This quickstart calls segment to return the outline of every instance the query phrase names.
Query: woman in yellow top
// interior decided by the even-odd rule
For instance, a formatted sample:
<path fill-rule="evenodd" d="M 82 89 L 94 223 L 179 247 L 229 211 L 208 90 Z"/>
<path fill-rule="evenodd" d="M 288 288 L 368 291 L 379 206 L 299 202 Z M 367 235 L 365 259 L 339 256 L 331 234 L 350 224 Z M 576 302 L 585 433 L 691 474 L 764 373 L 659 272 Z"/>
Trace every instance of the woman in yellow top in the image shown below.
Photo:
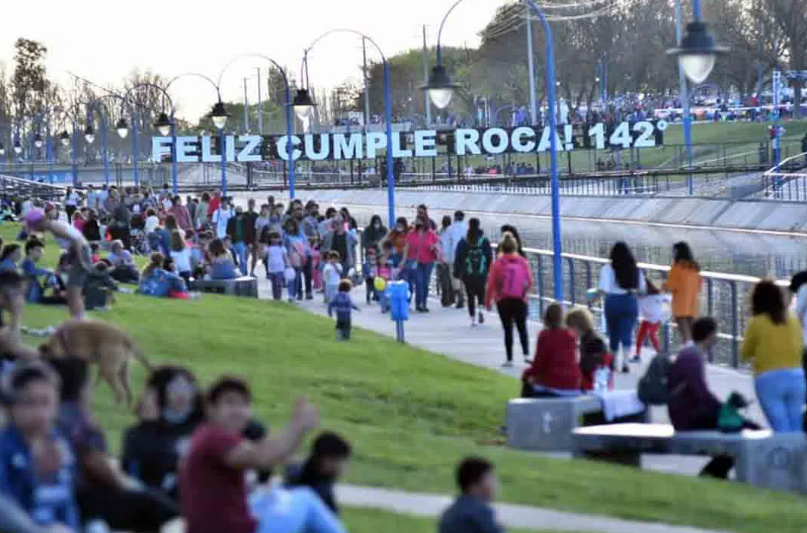
<path fill-rule="evenodd" d="M 761 406 L 772 429 L 776 432 L 803 432 L 802 410 L 807 394 L 807 386 L 802 361 L 804 342 L 800 322 L 786 310 L 783 292 L 773 281 L 762 281 L 755 286 L 752 296 L 752 309 L 753 317 L 748 324 L 742 349 L 742 360 L 753 362 L 756 392 Z"/>
<path fill-rule="evenodd" d="M 698 298 L 702 283 L 699 264 L 695 261 L 690 246 L 685 242 L 678 242 L 673 247 L 673 264 L 668 276 L 667 282 L 663 285 L 663 289 L 672 294 L 672 314 L 678 328 L 683 344 L 689 344 L 692 340 L 692 325 L 698 314 L 697 310 Z"/>

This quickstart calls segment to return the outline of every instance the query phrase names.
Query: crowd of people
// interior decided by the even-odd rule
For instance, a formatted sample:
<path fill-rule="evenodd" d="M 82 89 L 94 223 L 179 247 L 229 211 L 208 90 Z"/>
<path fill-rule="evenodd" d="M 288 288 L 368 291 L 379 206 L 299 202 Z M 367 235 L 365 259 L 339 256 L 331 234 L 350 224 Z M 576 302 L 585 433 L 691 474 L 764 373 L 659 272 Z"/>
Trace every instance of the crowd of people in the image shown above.
<path fill-rule="evenodd" d="M 691 248 L 682 241 L 673 246 L 673 263 L 666 280 L 654 280 L 640 268 L 627 243 L 616 242 L 589 298 L 602 300 L 606 338 L 601 336 L 587 308 L 566 309 L 558 303 L 547 305 L 534 351 L 529 344 L 528 317 L 535 280 L 517 228 L 505 224 L 495 247 L 477 220 L 458 211 L 436 223 L 422 204 L 412 222 L 400 217 L 389 230 L 377 215 L 361 230 L 347 208 L 321 210 L 315 201 L 292 200 L 287 208 L 270 197 L 259 209 L 251 198 L 244 209 L 217 192 L 183 200 L 166 190 L 162 193 L 90 189 L 84 199 L 69 189 L 64 204 L 67 220 L 60 220 L 58 207 L 23 201 L 17 208 L 25 244 L 7 243 L 0 252 L 0 370 L 4 425 L 0 430 L 0 530 L 18 533 L 78 531 L 87 527 L 150 533 L 181 516 L 189 533 L 343 531 L 333 488 L 352 452 L 347 439 L 326 430 L 314 439 L 310 456 L 303 464 L 278 471 L 298 450 L 303 438 L 320 424 L 316 407 L 299 399 L 287 428 L 272 435 L 252 414 L 252 394 L 246 381 L 223 375 L 204 391 L 190 368 L 170 365 L 152 371 L 136 408 L 137 422 L 125 432 L 121 462 L 111 458 L 104 432 L 94 416 L 87 360 L 77 356 L 45 361 L 22 340 L 24 302 L 66 303 L 72 320 L 82 320 L 89 278 L 104 275 L 123 283 L 136 283 L 145 295 L 187 297 L 188 283 L 201 278 L 224 279 L 254 274 L 262 263 L 275 300 L 310 300 L 320 290 L 329 313 L 336 314 L 337 339 L 350 340 L 351 312 L 359 308 L 349 293 L 365 283 L 365 303 L 390 312 L 383 286 L 398 280 L 410 285 L 413 309 L 425 316 L 430 310 L 432 277 L 436 281 L 442 306 L 466 309 L 472 329 L 481 326 L 495 306 L 503 329 L 505 366 L 513 366 L 514 328 L 526 365 L 520 384 L 523 397 L 564 397 L 612 390 L 615 374 L 638 362 L 646 339 L 660 352 L 658 332 L 665 321 L 675 321 L 682 346 L 673 361 L 659 353 L 642 379 L 649 389 L 663 387 L 663 402 L 677 431 L 758 429 L 758 423 L 735 416 L 732 428 L 726 428 L 726 407 L 739 411 L 746 402 L 741 398 L 718 399 L 708 388 L 705 360 L 719 333 L 715 319 L 700 316 L 698 302 L 703 279 Z M 753 366 L 757 396 L 769 426 L 776 432 L 804 432 L 803 409 L 807 393 L 804 365 L 807 310 L 807 271 L 795 275 L 788 290 L 768 280 L 757 283 L 751 296 L 752 312 L 741 348 L 742 358 Z M 469 457 L 458 468 L 457 478 L 462 494 L 440 519 L 440 532 L 498 531 L 490 502 L 495 494 L 495 470 L 486 460 Z M 52 234 L 64 252 L 55 271 L 40 267 L 46 232 Z M 705 467 L 703 474 L 726 478 L 733 465 L 730 457 L 718 456 Z M 251 490 L 280 473 L 285 481 L 262 493 Z M 139 272 L 133 256 L 149 253 L 149 264 Z M 62 300 L 42 300 L 46 288 Z"/>

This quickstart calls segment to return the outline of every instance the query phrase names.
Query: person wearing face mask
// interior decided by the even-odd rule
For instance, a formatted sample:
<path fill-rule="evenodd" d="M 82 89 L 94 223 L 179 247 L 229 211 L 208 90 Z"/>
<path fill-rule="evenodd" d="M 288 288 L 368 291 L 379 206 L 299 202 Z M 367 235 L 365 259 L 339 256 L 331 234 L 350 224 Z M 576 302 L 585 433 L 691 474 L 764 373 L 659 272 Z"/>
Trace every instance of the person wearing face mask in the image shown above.
<path fill-rule="evenodd" d="M 307 238 L 311 241 L 319 237 L 318 226 L 319 226 L 318 215 L 318 208 L 317 204 L 310 201 L 306 208 L 303 220 L 302 221 L 302 229 Z"/>
<path fill-rule="evenodd" d="M 325 219 L 318 224 L 318 232 L 320 239 L 324 239 L 328 233 L 332 231 L 333 227 L 333 221 L 337 214 L 337 210 L 332 207 L 328 207 L 325 212 Z"/>
<path fill-rule="evenodd" d="M 321 253 L 326 253 L 332 251 L 338 251 L 341 263 L 343 275 L 347 275 L 351 268 L 355 268 L 355 249 L 357 240 L 354 234 L 346 230 L 344 221 L 341 216 L 337 214 L 334 219 L 332 224 L 333 230 L 326 234 L 322 242 Z"/>
<path fill-rule="evenodd" d="M 361 237 L 361 242 L 365 255 L 366 255 L 368 249 L 377 247 L 381 241 L 385 238 L 388 232 L 387 228 L 384 226 L 380 216 L 374 214 L 371 218 L 370 223 L 364 230 Z"/>
<path fill-rule="evenodd" d="M 439 237 L 435 231 L 430 228 L 427 217 L 417 217 L 415 224 L 415 230 L 406 235 L 406 243 L 403 253 L 403 262 L 410 275 L 414 274 L 416 310 L 420 312 L 429 312 L 428 305 L 429 285 L 432 272 L 435 263 L 440 254 Z"/>
<path fill-rule="evenodd" d="M 389 241 L 392 245 L 392 252 L 390 256 L 390 260 L 394 268 L 398 268 L 400 264 L 406 242 L 406 236 L 410 229 L 407 221 L 405 217 L 399 217 L 396 221 L 396 225 L 387 235 L 382 241 L 381 245 L 383 248 L 383 241 Z"/>

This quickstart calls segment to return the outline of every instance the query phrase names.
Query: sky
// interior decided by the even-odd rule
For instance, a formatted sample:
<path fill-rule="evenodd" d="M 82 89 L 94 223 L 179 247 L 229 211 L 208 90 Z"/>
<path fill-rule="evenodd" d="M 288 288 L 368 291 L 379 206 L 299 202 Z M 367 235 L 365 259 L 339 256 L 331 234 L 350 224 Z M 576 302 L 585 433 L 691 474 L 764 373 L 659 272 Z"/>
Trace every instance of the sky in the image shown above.
<path fill-rule="evenodd" d="M 168 77 L 188 72 L 199 72 L 216 80 L 223 66 L 239 54 L 258 53 L 268 56 L 295 73 L 293 77 L 298 78 L 303 51 L 322 33 L 337 28 L 356 29 L 372 37 L 387 56 L 422 45 L 422 26 L 427 25 L 427 42 L 434 47 L 439 22 L 455 0 L 408 0 L 404 2 L 389 0 L 234 0 L 227 2 L 204 0 L 37 0 L 34 5 L 23 2 L 3 2 L 4 31 L 0 32 L 0 60 L 9 71 L 13 66 L 14 41 L 20 36 L 45 43 L 49 51 L 46 65 L 50 76 L 60 82 L 70 81 L 69 71 L 102 85 L 117 84 L 134 69 L 150 70 Z M 319 42 L 308 57 L 311 85 L 319 88 L 332 87 L 349 78 L 359 79 L 362 58 L 361 38 L 351 35 L 335 34 Z M 453 11 L 443 33 L 443 44 L 477 46 L 479 32 L 504 0 L 467 0 Z M 171 91 L 184 117 L 195 118 L 207 111 L 215 98 L 214 89 L 199 78 L 189 77 L 176 82 Z M 268 67 L 266 60 L 240 59 L 227 70 L 221 83 L 224 100 L 243 100 L 243 78 L 248 77 L 248 96 L 253 103 L 257 95 L 256 67 Z M 368 61 L 379 56 L 368 49 Z"/>

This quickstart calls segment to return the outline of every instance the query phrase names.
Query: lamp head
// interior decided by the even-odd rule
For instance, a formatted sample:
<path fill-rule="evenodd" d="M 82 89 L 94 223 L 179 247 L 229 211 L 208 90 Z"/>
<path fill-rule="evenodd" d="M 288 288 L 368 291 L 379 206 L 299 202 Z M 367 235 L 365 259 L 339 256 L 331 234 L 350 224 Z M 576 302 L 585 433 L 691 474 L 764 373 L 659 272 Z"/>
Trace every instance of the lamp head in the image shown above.
<path fill-rule="evenodd" d="M 116 123 L 116 130 L 118 135 L 120 139 L 124 139 L 128 136 L 129 130 L 128 124 L 125 118 L 121 117 Z"/>
<path fill-rule="evenodd" d="M 6 151 L 5 148 L 4 143 L 0 142 L 0 156 L 4 156 Z"/>
<path fill-rule="evenodd" d="M 92 144 L 95 138 L 95 133 L 93 125 L 91 123 L 86 126 L 86 127 L 84 131 L 84 136 L 85 140 L 88 144 Z"/>
<path fill-rule="evenodd" d="M 726 53 L 729 48 L 717 45 L 705 22 L 693 21 L 688 24 L 678 47 L 667 51 L 668 54 L 677 56 L 680 65 L 687 78 L 694 84 L 699 84 L 705 81 L 713 69 L 718 55 Z"/>
<path fill-rule="evenodd" d="M 313 100 L 309 93 L 308 89 L 301 88 L 297 90 L 296 94 L 293 101 L 293 105 L 295 113 L 300 120 L 306 120 L 311 114 L 315 106 L 317 105 Z"/>
<path fill-rule="evenodd" d="M 62 145 L 62 146 L 66 147 L 69 146 L 70 140 L 70 134 L 66 131 L 68 130 L 64 130 L 59 136 L 59 139 Z"/>
<path fill-rule="evenodd" d="M 22 153 L 22 147 L 21 143 L 19 139 L 15 139 L 14 143 L 13 144 L 13 148 L 14 152 L 18 155 Z"/>
<path fill-rule="evenodd" d="M 230 115 L 228 114 L 225 106 L 220 99 L 213 107 L 209 115 L 215 127 L 219 130 L 223 130 L 226 126 L 228 119 Z"/>
<path fill-rule="evenodd" d="M 172 123 L 168 116 L 165 112 L 161 112 L 157 120 L 154 125 L 160 135 L 164 137 L 170 135 Z"/>
<path fill-rule="evenodd" d="M 442 64 L 437 64 L 432 69 L 427 85 L 420 88 L 426 90 L 433 104 L 439 109 L 445 109 L 450 103 L 454 92 L 461 86 L 453 81 Z"/>
<path fill-rule="evenodd" d="M 44 142 L 42 137 L 41 134 L 37 133 L 34 138 L 33 145 L 34 143 L 35 148 L 39 149 L 43 146 Z"/>

